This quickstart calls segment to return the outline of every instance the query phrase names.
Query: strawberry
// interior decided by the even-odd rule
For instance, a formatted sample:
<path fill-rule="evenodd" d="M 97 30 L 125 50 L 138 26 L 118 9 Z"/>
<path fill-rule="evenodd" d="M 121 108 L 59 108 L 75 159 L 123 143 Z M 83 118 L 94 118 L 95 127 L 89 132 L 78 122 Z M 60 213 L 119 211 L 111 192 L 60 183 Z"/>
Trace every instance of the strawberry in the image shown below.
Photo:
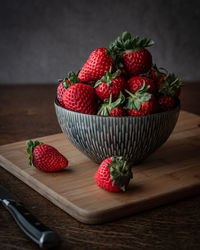
<path fill-rule="evenodd" d="M 145 86 L 148 86 L 149 84 L 150 87 L 148 91 L 149 93 L 154 94 L 155 94 L 156 90 L 155 82 L 150 79 L 146 77 L 142 76 L 134 76 L 132 77 L 127 81 L 129 90 L 133 93 L 135 93 L 143 84 L 144 82 Z"/>
<path fill-rule="evenodd" d="M 172 108 L 176 105 L 176 100 L 180 94 L 181 86 L 182 88 L 182 83 L 180 79 L 178 78 L 172 73 L 173 74 L 168 74 L 163 76 L 159 79 L 158 86 L 158 102 L 160 109 L 164 111 L 168 110 Z"/>
<path fill-rule="evenodd" d="M 150 70 L 150 69 L 152 65 L 152 58 L 151 53 L 144 47 L 148 47 L 154 45 L 154 41 L 150 39 L 144 38 L 135 37 L 134 39 L 131 38 L 131 34 L 127 32 L 123 32 L 121 37 L 118 37 L 114 42 L 110 44 L 109 48 L 111 52 L 109 53 L 113 54 L 117 54 L 121 56 L 122 62 L 126 70 L 129 74 L 130 76 L 143 74 Z"/>
<path fill-rule="evenodd" d="M 92 87 L 86 84 L 80 83 L 76 83 L 75 85 L 71 86 L 64 92 L 63 99 L 63 103 L 65 108 L 70 110 L 82 113 L 92 114 L 96 114 L 96 108 L 97 104 L 96 97 L 94 90 Z"/>
<path fill-rule="evenodd" d="M 34 142 L 30 140 L 28 141 L 27 142 L 27 153 L 30 154 L 29 159 L 29 164 L 34 166 L 38 169 L 42 171 L 50 172 L 62 170 L 68 166 L 68 160 L 59 152 L 53 147 L 49 145 L 45 144 L 42 143 L 36 140 L 35 142 Z"/>
<path fill-rule="evenodd" d="M 64 83 L 62 83 L 66 80 L 65 79 L 61 82 L 60 82 L 57 88 L 57 98 L 61 106 L 64 106 L 63 101 L 63 95 L 66 89 L 64 86 Z"/>
<path fill-rule="evenodd" d="M 176 99 L 172 96 L 160 96 L 158 99 L 158 104 L 160 108 L 162 111 L 166 111 L 174 107 L 176 103 L 175 100 Z"/>
<path fill-rule="evenodd" d="M 118 117 L 123 116 L 127 116 L 127 114 L 126 110 L 123 109 L 123 107 L 115 107 L 117 108 L 112 108 L 114 109 L 110 110 L 109 115 L 112 116 L 120 116 Z"/>
<path fill-rule="evenodd" d="M 110 70 L 106 72 L 106 73 L 101 79 L 97 81 L 94 87 L 95 87 L 95 92 L 98 97 L 103 101 L 109 98 L 112 93 L 112 97 L 115 101 L 118 97 L 120 93 L 120 91 L 124 91 L 125 85 L 126 87 L 126 82 L 124 78 L 124 77 L 121 76 L 121 71 L 119 70 L 115 71 L 117 72 L 111 73 L 111 67 Z"/>
<path fill-rule="evenodd" d="M 127 111 L 130 116 L 138 116 L 150 114 L 154 113 L 157 109 L 157 105 L 155 97 L 149 93 L 148 92 L 148 91 L 150 87 L 148 84 L 147 88 L 144 83 L 135 94 L 132 93 L 127 90 L 126 91 L 129 95 L 128 99 L 127 97 L 127 102 L 124 108 L 128 110 Z"/>
<path fill-rule="evenodd" d="M 110 157 L 104 160 L 100 165 L 97 171 L 94 176 L 94 179 L 97 184 L 97 185 L 106 190 L 111 191 L 125 191 L 132 177 L 132 174 L 130 166 L 128 166 L 124 158 L 125 157 L 120 156 L 118 157 Z"/>
<path fill-rule="evenodd" d="M 164 75 L 159 79 L 158 84 L 158 94 L 161 95 L 179 97 L 182 85 L 182 84 L 181 80 L 177 77 L 176 77 L 174 73 L 172 73 L 170 74 Z"/>
<path fill-rule="evenodd" d="M 110 97 L 108 101 L 107 98 L 101 106 L 97 114 L 97 115 L 106 116 L 125 116 L 127 115 L 126 110 L 125 110 L 120 106 L 124 103 L 125 99 L 125 97 L 120 91 L 120 94 L 117 100 L 113 102 L 112 101 L 112 95 L 111 93 Z"/>
<path fill-rule="evenodd" d="M 92 52 L 87 61 L 84 65 L 80 71 L 78 75 L 79 79 L 83 82 L 87 82 L 96 81 L 100 79 L 105 73 L 107 71 L 113 66 L 113 62 L 110 56 L 109 56 L 106 48 L 98 48 Z"/>
<path fill-rule="evenodd" d="M 77 77 L 78 73 L 76 74 L 73 72 L 69 72 L 67 77 L 62 80 L 59 80 L 59 84 L 57 90 L 57 98 L 59 102 L 62 105 L 60 106 L 64 106 L 63 101 L 63 95 L 66 89 L 70 86 L 76 83 L 80 82 L 80 79 Z"/>
<path fill-rule="evenodd" d="M 162 77 L 166 75 L 167 73 L 166 69 L 162 68 L 158 68 L 156 64 L 155 64 L 153 65 L 152 66 L 152 67 L 149 72 L 152 80 L 154 80 L 155 84 L 157 85 L 157 84 L 161 78 Z M 162 72 L 163 71 L 165 72 Z"/>
<path fill-rule="evenodd" d="M 120 67 L 118 69 L 121 71 L 121 75 L 126 79 L 130 78 L 129 77 L 128 74 L 125 69 L 124 67 Z"/>

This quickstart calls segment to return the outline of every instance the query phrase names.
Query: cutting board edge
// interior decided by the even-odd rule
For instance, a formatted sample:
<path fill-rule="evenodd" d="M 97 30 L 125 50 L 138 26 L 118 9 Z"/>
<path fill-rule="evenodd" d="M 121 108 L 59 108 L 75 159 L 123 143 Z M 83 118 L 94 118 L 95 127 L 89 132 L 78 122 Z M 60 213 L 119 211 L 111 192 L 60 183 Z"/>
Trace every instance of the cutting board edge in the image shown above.
<path fill-rule="evenodd" d="M 154 197 L 155 198 L 151 198 L 151 202 L 149 205 L 149 199 L 145 199 L 140 201 L 141 202 L 137 202 L 137 206 L 133 209 L 134 202 L 131 203 L 126 206 L 117 207 L 102 211 L 94 212 L 89 211 L 90 214 L 83 210 L 84 216 L 82 215 L 78 217 L 76 217 L 72 216 L 79 221 L 85 224 L 102 224 L 117 220 L 122 218 L 142 212 L 143 212 L 150 209 L 157 208 L 164 205 L 174 203 L 174 202 L 182 200 L 186 198 L 195 196 L 199 194 L 200 194 L 200 183 L 189 187 L 182 188 L 179 190 L 167 193 L 163 195 Z M 125 208 L 126 209 L 127 209 L 126 213 L 124 213 Z M 115 213 L 115 209 L 117 212 L 119 213 Z"/>
<path fill-rule="evenodd" d="M 59 195 L 55 192 L 51 190 L 51 192 L 49 193 L 45 191 L 45 188 L 42 188 L 43 186 L 46 187 L 43 183 L 41 187 L 41 182 L 40 182 L 34 178 L 29 178 L 29 175 L 22 171 L 20 172 L 24 173 L 21 175 L 15 168 L 17 167 L 13 167 L 14 164 L 1 155 L 0 156 L 0 166 L 13 175 L 17 178 L 42 196 L 47 199 L 55 205 L 57 206 L 67 213 L 71 216 L 79 220 L 78 218 L 81 217 L 81 213 L 86 213 L 84 212 L 88 213 L 85 210 L 79 207 L 78 207 L 69 201 L 65 199 L 61 196 Z M 57 197 L 57 199 L 53 198 L 51 198 L 51 194 L 54 193 L 55 193 Z M 37 182 L 40 186 L 40 189 L 37 189 Z M 58 200 L 63 200 L 65 206 L 61 204 L 63 203 Z M 26 179 L 22 178 L 24 177 L 28 177 Z M 66 208 L 67 206 L 69 209 L 68 211 Z M 80 210 L 81 211 L 83 212 L 80 213 Z M 8 165 L 9 167 L 9 168 L 7 167 Z"/>
<path fill-rule="evenodd" d="M 189 187 L 181 188 L 175 191 L 166 193 L 161 195 L 156 195 L 155 197 L 151 197 L 151 202 L 149 202 L 149 199 L 141 199 L 141 201 L 137 203 L 133 209 L 134 202 L 126 205 L 105 210 L 95 211 L 86 210 L 82 208 L 76 206 L 72 203 L 61 196 L 57 194 L 57 199 L 51 198 L 51 194 L 45 192 L 45 189 L 41 188 L 41 182 L 40 185 L 40 189 L 37 189 L 37 182 L 40 183 L 36 179 L 35 182 L 28 178 L 24 180 L 20 174 L 12 167 L 13 163 L 8 160 L 1 155 L 0 156 L 0 164 L 4 169 L 12 174 L 45 198 L 74 218 L 79 221 L 85 224 L 101 224 L 105 223 L 138 213 L 147 210 L 161 206 L 167 204 L 189 197 L 200 194 L 200 183 Z M 10 166 L 8 169 L 5 163 Z M 63 199 L 63 202 L 58 201 Z M 126 211 L 124 214 L 124 209 Z M 114 212 L 117 211 L 117 213 Z"/>

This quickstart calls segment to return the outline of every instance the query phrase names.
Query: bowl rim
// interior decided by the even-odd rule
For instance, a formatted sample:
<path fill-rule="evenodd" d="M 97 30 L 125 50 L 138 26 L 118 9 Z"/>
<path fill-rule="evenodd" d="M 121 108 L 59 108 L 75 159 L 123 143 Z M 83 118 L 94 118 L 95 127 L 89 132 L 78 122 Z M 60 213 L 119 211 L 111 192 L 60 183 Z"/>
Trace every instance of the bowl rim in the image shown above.
<path fill-rule="evenodd" d="M 71 114 L 78 115 L 76 114 L 83 116 L 98 117 L 98 119 L 121 119 L 125 118 L 132 119 L 144 118 L 151 117 L 159 116 L 164 114 L 171 113 L 175 111 L 179 112 L 181 108 L 181 103 L 179 99 L 178 99 L 175 107 L 169 110 L 165 111 L 158 112 L 156 113 L 150 114 L 139 116 L 105 116 L 95 115 L 91 114 L 83 113 L 78 112 L 67 109 L 61 106 L 57 98 L 55 96 L 54 105 L 60 108 L 66 112 L 73 113 Z"/>

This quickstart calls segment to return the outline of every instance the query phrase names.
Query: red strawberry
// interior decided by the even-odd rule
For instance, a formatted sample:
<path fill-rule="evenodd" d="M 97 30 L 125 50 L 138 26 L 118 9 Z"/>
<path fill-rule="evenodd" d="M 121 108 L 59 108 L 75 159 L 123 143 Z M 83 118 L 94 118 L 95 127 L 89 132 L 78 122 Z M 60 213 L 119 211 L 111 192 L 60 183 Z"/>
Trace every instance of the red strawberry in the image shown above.
<path fill-rule="evenodd" d="M 148 92 L 152 94 L 155 94 L 156 90 L 156 87 L 154 82 L 148 78 L 143 76 L 134 76 L 132 77 L 127 81 L 129 89 L 132 93 L 135 93 L 144 83 L 146 87 L 147 86 L 149 85 L 150 87 Z"/>
<path fill-rule="evenodd" d="M 80 79 L 77 77 L 78 73 L 76 74 L 73 72 L 69 72 L 67 77 L 62 80 L 59 80 L 59 84 L 57 90 L 57 98 L 59 102 L 62 105 L 60 106 L 64 106 L 63 99 L 63 95 L 66 89 L 70 86 L 76 83 L 80 82 Z"/>
<path fill-rule="evenodd" d="M 65 88 L 63 83 L 65 79 L 61 82 L 60 82 L 57 88 L 57 98 L 61 106 L 64 106 L 63 101 L 63 95 L 66 89 L 67 88 Z"/>
<path fill-rule="evenodd" d="M 107 71 L 113 66 L 113 62 L 110 56 L 108 55 L 107 50 L 106 48 L 98 48 L 92 52 L 87 61 L 82 68 L 78 76 L 82 82 L 86 82 L 95 81 L 99 80 L 105 73 Z"/>
<path fill-rule="evenodd" d="M 158 103 L 161 110 L 166 111 L 174 107 L 176 102 L 175 103 L 175 98 L 172 96 L 160 96 L 158 99 Z"/>
<path fill-rule="evenodd" d="M 121 37 L 118 37 L 109 47 L 112 54 L 116 53 L 121 55 L 122 61 L 124 65 L 126 70 L 131 76 L 135 75 L 139 75 L 145 73 L 150 70 L 150 69 L 152 65 L 152 57 L 150 52 L 146 49 L 145 48 L 153 45 L 154 41 L 149 39 L 136 37 L 133 39 L 131 38 L 131 34 L 127 32 L 123 32 Z"/>
<path fill-rule="evenodd" d="M 150 71 L 151 77 L 153 81 L 157 84 L 157 83 L 159 79 L 157 72 L 157 70 L 156 72 L 153 68 L 153 65 Z"/>
<path fill-rule="evenodd" d="M 155 63 L 154 66 L 153 64 L 150 70 L 147 74 L 155 83 L 157 86 L 157 83 L 161 77 L 167 74 L 167 70 L 163 68 L 160 67 L 159 69 Z"/>
<path fill-rule="evenodd" d="M 182 85 L 182 84 L 181 80 L 177 77 L 176 77 L 174 73 L 169 74 L 165 75 L 164 75 L 159 79 L 158 84 L 158 91 L 159 95 L 161 95 L 179 97 Z"/>
<path fill-rule="evenodd" d="M 30 165 L 34 165 L 38 170 L 49 172 L 62 170 L 68 166 L 68 160 L 59 152 L 53 147 L 49 145 L 45 144 L 42 143 L 36 140 L 35 142 L 34 142 L 30 140 L 28 141 L 27 142 L 27 152 L 30 154 L 29 159 L 29 163 Z"/>
<path fill-rule="evenodd" d="M 98 186 L 109 191 L 125 191 L 129 183 L 132 176 L 131 168 L 127 165 L 125 160 L 124 157 L 120 156 L 121 157 L 110 157 L 104 160 L 100 165 L 97 171 L 94 176 L 94 179 Z"/>
<path fill-rule="evenodd" d="M 154 96 L 148 93 L 148 88 L 149 90 L 150 86 L 145 87 L 145 84 L 143 84 L 135 94 L 132 93 L 126 90 L 126 91 L 129 95 L 128 99 L 127 97 L 127 102 L 124 108 L 127 109 L 128 114 L 131 116 L 140 116 L 155 113 L 157 110 L 157 105 L 156 100 Z"/>
<path fill-rule="evenodd" d="M 117 107 L 113 109 L 109 112 L 110 117 L 111 116 L 127 116 L 127 114 L 126 110 L 125 110 L 121 107 Z"/>
<path fill-rule="evenodd" d="M 95 87 L 95 91 L 97 96 L 103 101 L 109 98 L 112 93 L 112 97 L 115 101 L 118 97 L 120 93 L 120 91 L 124 91 L 125 86 L 126 88 L 126 83 L 125 79 L 121 76 L 121 71 L 119 70 L 112 74 L 110 68 L 110 70 L 106 72 L 106 73 L 101 79 L 97 81 L 94 87 Z"/>
<path fill-rule="evenodd" d="M 173 74 L 169 74 L 165 76 L 163 76 L 161 77 L 158 83 L 158 102 L 160 109 L 164 111 L 168 110 L 172 108 L 176 105 L 176 97 L 177 99 L 180 94 L 180 90 L 182 85 L 182 82 Z"/>
<path fill-rule="evenodd" d="M 125 99 L 125 97 L 120 91 L 120 94 L 117 100 L 113 102 L 112 101 L 112 95 L 111 93 L 110 97 L 108 101 L 107 98 L 101 106 L 97 114 L 103 116 L 125 116 L 127 115 L 126 110 L 125 110 L 120 106 L 124 103 Z"/>
<path fill-rule="evenodd" d="M 127 52 L 121 57 L 123 57 L 123 61 L 126 69 L 128 71 L 130 75 L 137 75 L 142 74 L 148 71 L 152 64 L 152 57 L 149 51 L 144 48 L 134 51 L 133 49 L 131 52 Z"/>
<path fill-rule="evenodd" d="M 65 108 L 70 110 L 82 113 L 92 114 L 96 114 L 96 106 L 97 106 L 96 102 L 96 98 L 94 90 L 92 87 L 86 84 L 80 83 L 76 83 L 76 84 L 68 88 L 65 92 L 63 96 L 63 100 L 64 106 Z"/>

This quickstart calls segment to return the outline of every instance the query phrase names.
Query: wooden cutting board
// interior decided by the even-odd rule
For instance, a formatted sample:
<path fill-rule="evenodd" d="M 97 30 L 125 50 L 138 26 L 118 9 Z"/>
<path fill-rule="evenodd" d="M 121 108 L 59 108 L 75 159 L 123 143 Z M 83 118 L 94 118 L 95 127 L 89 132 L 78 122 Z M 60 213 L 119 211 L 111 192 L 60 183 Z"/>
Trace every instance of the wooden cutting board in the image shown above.
<path fill-rule="evenodd" d="M 98 166 L 80 152 L 67 140 L 63 134 L 57 134 L 40 138 L 39 140 L 56 147 L 59 151 L 67 157 L 69 161 L 69 166 L 66 170 L 56 173 L 48 173 L 42 172 L 28 165 L 28 158 L 24 141 L 1 146 L 0 149 L 0 165 L 28 185 L 59 207 L 78 220 L 84 223 L 93 224 L 102 223 L 126 216 L 143 210 L 148 209 L 174 201 L 182 198 L 200 193 L 200 117 L 191 113 L 181 112 L 176 128 L 166 143 L 146 160 L 133 168 L 133 173 L 134 177 L 131 182 L 128 191 L 124 193 L 113 193 L 105 191 L 96 185 L 93 179 L 94 174 Z"/>

